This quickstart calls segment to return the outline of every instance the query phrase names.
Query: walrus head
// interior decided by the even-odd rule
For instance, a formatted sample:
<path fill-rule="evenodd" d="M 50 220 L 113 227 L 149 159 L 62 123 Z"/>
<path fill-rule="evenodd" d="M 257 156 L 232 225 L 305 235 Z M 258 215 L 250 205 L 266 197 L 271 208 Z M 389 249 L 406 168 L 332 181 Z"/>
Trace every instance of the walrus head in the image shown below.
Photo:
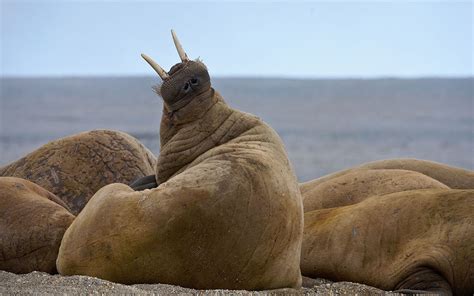
<path fill-rule="evenodd" d="M 142 56 L 158 74 L 164 82 L 159 87 L 155 88 L 157 92 L 163 99 L 168 110 L 172 112 L 178 110 L 186 105 L 194 98 L 206 93 L 211 90 L 211 86 L 210 77 L 206 66 L 199 60 L 194 61 L 190 60 L 181 45 L 174 31 L 171 30 L 173 40 L 182 62 L 175 64 L 168 73 L 152 59 L 143 53 Z"/>

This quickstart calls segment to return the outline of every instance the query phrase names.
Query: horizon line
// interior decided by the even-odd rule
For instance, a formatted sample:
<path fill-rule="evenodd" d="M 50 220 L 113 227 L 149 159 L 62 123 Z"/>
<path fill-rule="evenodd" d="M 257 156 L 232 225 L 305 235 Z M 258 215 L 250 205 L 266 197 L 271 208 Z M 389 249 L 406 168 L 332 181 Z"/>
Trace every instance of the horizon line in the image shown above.
<path fill-rule="evenodd" d="M 215 75 L 210 79 L 260 79 L 297 80 L 385 80 L 383 79 L 404 80 L 431 79 L 474 79 L 474 74 L 466 75 L 447 75 L 428 74 L 424 75 L 376 75 L 372 76 L 356 75 L 352 75 L 342 76 L 338 75 L 316 76 L 301 76 L 269 75 Z M 64 75 L 58 74 L 52 75 L 0 75 L 0 79 L 79 79 L 89 79 L 94 78 L 98 79 L 113 78 L 150 78 L 154 77 L 158 78 L 158 76 L 151 74 L 92 74 L 88 75 L 80 74 L 68 74 Z"/>

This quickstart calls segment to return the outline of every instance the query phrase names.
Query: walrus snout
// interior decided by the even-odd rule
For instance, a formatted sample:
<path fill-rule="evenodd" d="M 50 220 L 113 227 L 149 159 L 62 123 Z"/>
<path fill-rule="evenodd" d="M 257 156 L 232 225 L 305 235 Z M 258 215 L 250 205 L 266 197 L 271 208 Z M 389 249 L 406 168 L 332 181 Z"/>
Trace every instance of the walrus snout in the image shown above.
<path fill-rule="evenodd" d="M 175 71 L 172 67 L 170 79 L 164 80 L 160 88 L 160 94 L 163 99 L 172 110 L 174 110 L 173 105 L 179 101 L 189 100 L 210 89 L 211 85 L 210 76 L 204 64 L 198 61 L 190 61 L 185 64 L 181 63 L 177 65 L 181 66 Z"/>

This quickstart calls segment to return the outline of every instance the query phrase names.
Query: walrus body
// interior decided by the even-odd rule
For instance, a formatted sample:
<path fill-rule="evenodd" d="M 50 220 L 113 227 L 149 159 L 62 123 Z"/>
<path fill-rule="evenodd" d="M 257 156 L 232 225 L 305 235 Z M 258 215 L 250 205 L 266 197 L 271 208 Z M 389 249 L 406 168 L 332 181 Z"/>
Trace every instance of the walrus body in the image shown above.
<path fill-rule="evenodd" d="M 409 289 L 442 292 L 447 294 L 470 295 L 474 292 L 474 190 L 428 189 L 401 192 L 379 196 L 374 196 L 359 203 L 347 206 L 313 211 L 305 213 L 305 225 L 301 264 L 303 275 L 311 277 L 321 277 L 337 281 L 353 281 L 370 285 L 386 290 Z"/>
<path fill-rule="evenodd" d="M 156 160 L 152 153 L 134 138 L 122 132 L 103 130 L 98 130 L 78 134 L 50 142 L 24 157 L 0 169 L 0 176 L 11 176 L 29 180 L 52 192 L 65 202 L 75 215 L 79 213 L 92 195 L 105 185 L 118 182 L 128 183 L 137 178 L 154 172 Z"/>
<path fill-rule="evenodd" d="M 301 285 L 300 260 L 303 224 L 302 205 L 300 192 L 281 140 L 271 128 L 254 116 L 230 108 L 211 87 L 207 70 L 202 63 L 183 59 L 182 63 L 175 65 L 169 73 L 157 71 L 164 80 L 160 92 L 164 100 L 164 108 L 161 125 L 161 152 L 158 159 L 156 175 L 158 187 L 151 190 L 135 191 L 123 184 L 108 185 L 95 194 L 67 231 L 62 242 L 57 262 L 58 271 L 63 275 L 84 274 L 123 283 L 166 283 L 195 288 L 215 288 L 255 290 L 297 286 Z"/>
<path fill-rule="evenodd" d="M 35 184 L 26 180 L 10 177 L 0 177 L 0 270 L 18 273 L 27 273 L 33 271 L 42 271 L 50 273 L 56 273 L 56 260 L 61 240 L 64 233 L 75 217 L 68 211 L 67 207 L 58 197 Z"/>
<path fill-rule="evenodd" d="M 303 195 L 304 196 L 306 192 L 325 182 L 349 173 L 353 173 L 357 171 L 366 170 L 406 170 L 420 173 L 440 182 L 453 189 L 474 189 L 474 172 L 472 171 L 426 160 L 410 159 L 390 159 L 388 160 L 381 160 L 367 163 L 348 169 L 344 170 L 313 180 L 300 184 L 300 188 Z"/>
<path fill-rule="evenodd" d="M 312 184 L 307 184 L 302 192 L 305 212 L 321 209 L 344 206 L 360 202 L 369 197 L 373 196 L 418 189 L 426 189 L 433 188 L 448 189 L 449 187 L 442 183 L 418 172 L 405 170 L 393 169 L 362 169 L 352 171 L 329 179 L 324 182 Z"/>

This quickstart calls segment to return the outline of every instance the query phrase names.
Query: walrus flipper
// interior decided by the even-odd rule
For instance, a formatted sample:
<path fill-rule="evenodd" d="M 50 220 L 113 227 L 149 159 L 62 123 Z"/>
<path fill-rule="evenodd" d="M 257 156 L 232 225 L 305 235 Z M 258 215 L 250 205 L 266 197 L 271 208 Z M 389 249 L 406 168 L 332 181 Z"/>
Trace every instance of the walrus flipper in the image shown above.
<path fill-rule="evenodd" d="M 135 191 L 141 191 L 147 189 L 152 189 L 158 187 L 159 184 L 157 183 L 155 174 L 151 175 L 150 175 L 143 177 L 141 177 L 132 182 L 129 186 Z"/>

